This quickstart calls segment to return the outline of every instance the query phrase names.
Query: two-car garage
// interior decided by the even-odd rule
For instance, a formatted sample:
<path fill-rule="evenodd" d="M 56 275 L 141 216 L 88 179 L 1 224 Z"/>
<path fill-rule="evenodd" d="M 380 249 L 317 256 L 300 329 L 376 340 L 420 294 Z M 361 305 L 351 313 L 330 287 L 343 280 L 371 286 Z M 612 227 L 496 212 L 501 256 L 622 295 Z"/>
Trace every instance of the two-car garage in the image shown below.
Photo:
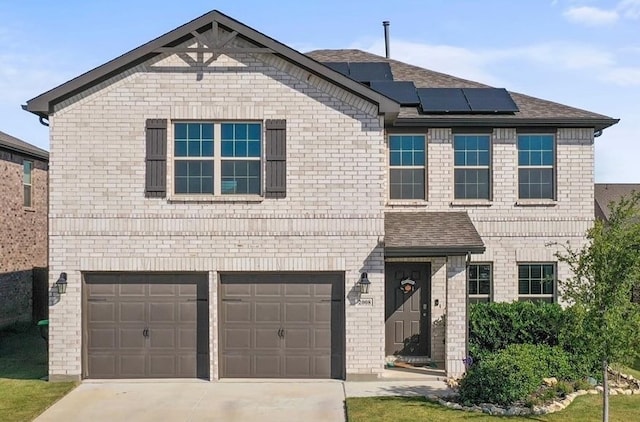
<path fill-rule="evenodd" d="M 209 305 L 208 273 L 85 273 L 83 293 L 84 330 L 83 343 L 83 376 L 87 378 L 209 378 L 210 309 L 217 321 L 219 377 L 224 378 L 344 378 L 344 276 L 340 273 L 219 273 L 218 303 L 212 309 Z"/>

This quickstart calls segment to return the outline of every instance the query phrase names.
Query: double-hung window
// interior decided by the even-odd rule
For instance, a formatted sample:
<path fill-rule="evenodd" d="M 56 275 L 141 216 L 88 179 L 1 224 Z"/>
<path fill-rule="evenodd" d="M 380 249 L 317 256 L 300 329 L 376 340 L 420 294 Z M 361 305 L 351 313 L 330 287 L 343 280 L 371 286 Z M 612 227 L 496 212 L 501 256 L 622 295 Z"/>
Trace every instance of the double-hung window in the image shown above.
<path fill-rule="evenodd" d="M 470 264 L 468 268 L 468 285 L 469 303 L 490 302 L 491 298 L 492 272 L 491 264 L 485 263 L 481 264 Z"/>
<path fill-rule="evenodd" d="M 389 151 L 390 199 L 413 200 L 423 200 L 426 198 L 425 193 L 425 172 L 426 154 L 425 135 L 391 135 L 389 138 Z"/>
<path fill-rule="evenodd" d="M 518 177 L 519 199 L 554 199 L 554 136 L 550 134 L 544 134 L 540 135 L 518 135 Z"/>
<path fill-rule="evenodd" d="M 187 122 L 174 124 L 174 194 L 219 195 L 261 195 L 262 123 L 214 122 Z"/>
<path fill-rule="evenodd" d="M 553 303 L 555 299 L 555 289 L 556 285 L 555 270 L 555 263 L 528 263 L 518 265 L 518 297 L 520 301 L 527 300 L 541 301 Z"/>
<path fill-rule="evenodd" d="M 454 135 L 454 195 L 455 199 L 484 199 L 489 200 L 490 196 L 490 135 Z"/>
<path fill-rule="evenodd" d="M 33 163 L 32 161 L 24 160 L 23 163 L 23 203 L 24 207 L 32 207 L 32 175 Z"/>

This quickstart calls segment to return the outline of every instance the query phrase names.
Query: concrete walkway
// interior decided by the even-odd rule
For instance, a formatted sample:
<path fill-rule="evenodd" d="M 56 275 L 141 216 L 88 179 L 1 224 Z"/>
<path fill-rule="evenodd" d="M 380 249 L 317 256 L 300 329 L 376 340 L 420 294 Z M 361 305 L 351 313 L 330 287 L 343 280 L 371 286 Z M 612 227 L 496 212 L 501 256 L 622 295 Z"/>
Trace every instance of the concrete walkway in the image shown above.
<path fill-rule="evenodd" d="M 442 381 L 406 381 L 346 382 L 334 380 L 320 381 L 307 381 L 291 380 L 283 381 L 265 380 L 212 382 L 188 380 L 148 381 L 86 381 L 38 417 L 35 422 L 63 421 L 68 422 L 113 422 L 178 421 L 183 422 L 216 421 L 241 421 L 278 422 L 295 421 L 316 422 L 345 421 L 344 397 L 360 397 L 386 395 L 421 395 L 448 392 Z"/>

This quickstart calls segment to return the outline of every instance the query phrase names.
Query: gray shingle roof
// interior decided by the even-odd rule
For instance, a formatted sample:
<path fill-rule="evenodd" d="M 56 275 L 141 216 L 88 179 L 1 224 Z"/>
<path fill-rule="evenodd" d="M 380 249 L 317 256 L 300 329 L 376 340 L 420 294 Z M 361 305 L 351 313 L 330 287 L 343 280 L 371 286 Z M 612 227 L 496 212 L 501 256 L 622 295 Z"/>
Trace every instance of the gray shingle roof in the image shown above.
<path fill-rule="evenodd" d="M 318 50 L 305 53 L 310 57 L 321 62 L 389 62 L 395 80 L 404 81 L 412 81 L 419 88 L 481 88 L 490 86 L 476 82 L 426 69 L 359 50 Z M 541 99 L 514 92 L 510 92 L 520 111 L 510 115 L 463 115 L 447 114 L 446 118 L 454 121 L 459 120 L 476 120 L 480 121 L 495 120 L 514 121 L 526 119 L 534 119 L 558 121 L 565 119 L 583 119 L 594 120 L 594 127 L 599 128 L 607 127 L 617 123 L 617 120 L 607 116 Z M 442 115 L 420 114 L 416 107 L 402 107 L 399 118 L 415 119 L 420 118 L 442 118 Z"/>
<path fill-rule="evenodd" d="M 387 212 L 385 216 L 385 252 L 387 256 L 393 255 L 414 256 L 420 255 L 427 256 L 460 255 L 468 252 L 481 253 L 485 251 L 484 243 L 466 212 Z"/>
<path fill-rule="evenodd" d="M 49 159 L 49 154 L 47 151 L 37 147 L 1 131 L 0 132 L 0 147 L 4 148 L 48 161 Z"/>
<path fill-rule="evenodd" d="M 640 192 L 640 184 L 595 184 L 595 216 L 601 219 L 608 220 L 610 214 L 609 203 L 619 201 L 622 197 L 630 195 L 633 191 Z"/>

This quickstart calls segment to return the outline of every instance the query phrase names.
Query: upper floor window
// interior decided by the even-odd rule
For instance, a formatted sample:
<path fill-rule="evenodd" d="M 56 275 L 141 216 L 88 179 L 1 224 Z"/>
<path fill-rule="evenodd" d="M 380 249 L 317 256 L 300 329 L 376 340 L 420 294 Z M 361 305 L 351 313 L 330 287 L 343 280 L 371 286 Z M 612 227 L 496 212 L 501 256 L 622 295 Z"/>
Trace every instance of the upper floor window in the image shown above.
<path fill-rule="evenodd" d="M 175 185 L 174 190 L 176 194 L 238 194 L 261 195 L 262 124 L 258 123 L 240 123 L 230 122 L 216 123 L 197 123 L 175 123 L 174 128 L 174 175 Z"/>
<path fill-rule="evenodd" d="M 554 135 L 518 135 L 518 175 L 519 199 L 554 199 L 554 163 L 555 159 L 554 146 Z"/>
<path fill-rule="evenodd" d="M 490 302 L 491 298 L 492 272 L 491 264 L 487 263 L 481 264 L 470 264 L 468 268 L 468 285 L 469 303 Z"/>
<path fill-rule="evenodd" d="M 33 163 L 32 161 L 24 160 L 23 163 L 23 203 L 24 207 L 32 207 L 32 175 Z"/>
<path fill-rule="evenodd" d="M 426 198 L 425 191 L 425 165 L 426 161 L 425 144 L 425 135 L 390 135 L 389 140 L 390 190 L 390 199 L 400 199 L 409 200 L 416 199 L 423 200 Z"/>
<path fill-rule="evenodd" d="M 454 135 L 454 195 L 455 199 L 490 199 L 490 135 Z"/>
<path fill-rule="evenodd" d="M 518 295 L 519 300 L 533 300 L 553 303 L 555 296 L 555 287 L 556 283 L 555 274 L 555 264 L 551 263 L 528 263 L 528 264 L 518 264 Z"/>

